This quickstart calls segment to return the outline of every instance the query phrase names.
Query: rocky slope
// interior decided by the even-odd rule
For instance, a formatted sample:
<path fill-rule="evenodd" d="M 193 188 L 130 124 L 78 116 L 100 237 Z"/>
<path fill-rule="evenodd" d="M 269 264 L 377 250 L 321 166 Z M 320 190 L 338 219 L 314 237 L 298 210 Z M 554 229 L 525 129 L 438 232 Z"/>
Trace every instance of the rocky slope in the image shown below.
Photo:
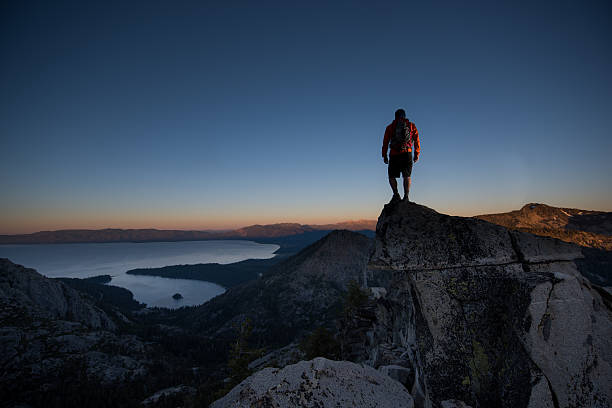
<path fill-rule="evenodd" d="M 298 335 L 315 327 L 332 324 L 338 313 L 347 284 L 352 280 L 362 282 L 372 240 L 360 234 L 348 231 L 334 231 L 294 256 L 274 266 L 259 279 L 233 288 L 203 305 L 187 312 L 180 324 L 211 336 L 232 338 L 234 334 L 233 325 L 249 317 L 254 326 L 253 337 L 255 342 L 269 346 L 283 346 L 294 340 Z"/>
<path fill-rule="evenodd" d="M 34 270 L 14 264 L 7 259 L 0 258 L 0 304 L 2 305 L 3 317 L 7 318 L 8 310 L 25 310 L 28 314 L 41 318 L 68 320 L 81 323 L 91 328 L 112 330 L 116 328 L 112 320 L 101 310 L 94 305 L 90 298 L 75 290 L 61 282 L 44 277 Z"/>
<path fill-rule="evenodd" d="M 33 405 L 62 406 L 81 393 L 94 396 L 106 387 L 121 388 L 133 381 L 145 377 L 149 372 L 153 350 L 134 336 L 116 334 L 117 325 L 106 313 L 95 306 L 93 299 L 56 280 L 46 278 L 35 271 L 15 264 L 6 259 L 0 259 L 0 400 L 6 403 L 27 403 Z"/>
<path fill-rule="evenodd" d="M 475 407 L 608 407 L 612 402 L 612 318 L 610 295 L 584 278 L 579 271 L 576 262 L 583 255 L 579 247 L 557 240 L 514 231 L 478 219 L 447 216 L 416 204 L 403 202 L 393 206 L 386 206 L 378 220 L 376 240 L 369 266 L 384 273 L 390 270 L 394 277 L 386 289 L 386 294 L 375 302 L 369 332 L 361 339 L 367 363 L 375 367 L 393 365 L 405 368 L 410 374 L 405 381 L 415 400 L 416 406 L 439 407 L 444 400 L 457 399 Z"/>

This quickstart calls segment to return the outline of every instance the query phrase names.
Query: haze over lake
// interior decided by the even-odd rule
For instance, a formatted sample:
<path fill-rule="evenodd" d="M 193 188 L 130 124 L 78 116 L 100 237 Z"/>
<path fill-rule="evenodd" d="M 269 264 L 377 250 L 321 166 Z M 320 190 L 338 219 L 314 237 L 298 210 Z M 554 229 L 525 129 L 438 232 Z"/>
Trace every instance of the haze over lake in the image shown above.
<path fill-rule="evenodd" d="M 125 274 L 127 270 L 138 268 L 148 268 L 184 264 L 211 263 L 227 264 L 249 259 L 269 259 L 280 246 L 272 244 L 261 244 L 250 241 L 234 240 L 217 240 L 211 241 L 154 242 L 140 243 L 100 243 L 68 244 L 0 245 L 0 257 L 7 258 L 14 262 L 36 270 L 47 277 L 60 277 L 83 278 L 106 274 L 113 276 L 110 284 L 126 288 L 133 292 L 135 299 L 148 305 L 173 308 L 184 306 L 201 304 L 225 291 L 221 286 L 208 282 Z M 182 294 L 183 299 L 177 301 L 171 298 L 177 292 Z"/>

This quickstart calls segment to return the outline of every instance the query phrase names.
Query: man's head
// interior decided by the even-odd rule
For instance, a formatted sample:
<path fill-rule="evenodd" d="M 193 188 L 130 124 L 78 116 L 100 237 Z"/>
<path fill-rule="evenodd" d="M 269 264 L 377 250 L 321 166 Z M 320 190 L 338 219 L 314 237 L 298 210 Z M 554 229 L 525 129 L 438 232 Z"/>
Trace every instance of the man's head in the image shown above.
<path fill-rule="evenodd" d="M 406 114 L 404 110 L 403 109 L 399 109 L 395 111 L 395 119 L 404 119 L 406 118 Z"/>

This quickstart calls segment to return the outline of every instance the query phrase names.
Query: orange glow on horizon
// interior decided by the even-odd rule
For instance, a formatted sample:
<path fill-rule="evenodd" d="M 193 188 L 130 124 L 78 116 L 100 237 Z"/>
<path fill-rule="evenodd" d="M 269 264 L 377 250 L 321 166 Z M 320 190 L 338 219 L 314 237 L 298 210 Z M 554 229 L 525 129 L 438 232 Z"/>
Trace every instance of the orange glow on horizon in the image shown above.
<path fill-rule="evenodd" d="M 350 221 L 377 220 L 383 205 L 379 208 L 370 208 L 364 207 L 350 211 L 337 210 L 323 214 L 314 210 L 293 209 L 281 215 L 272 209 L 248 213 L 244 211 L 228 210 L 205 214 L 198 210 L 183 211 L 181 215 L 176 215 L 176 211 L 146 211 L 100 212 L 92 213 L 84 211 L 31 211 L 27 213 L 15 211 L 0 214 L 0 235 L 27 234 L 36 232 L 72 229 L 148 229 L 171 230 L 231 230 L 258 224 L 298 223 L 304 225 L 316 225 L 333 224 Z M 510 204 L 500 208 L 493 206 L 486 208 L 474 208 L 469 205 L 455 207 L 451 209 L 426 203 L 421 203 L 439 212 L 451 215 L 468 217 L 482 214 L 501 213 L 519 209 L 526 203 L 515 205 Z M 580 208 L 560 203 L 546 203 L 556 207 Z M 610 211 L 610 209 L 581 208 L 589 210 Z"/>
<path fill-rule="evenodd" d="M 92 230 L 103 229 L 147 229 L 170 230 L 209 230 L 213 231 L 232 230 L 258 224 L 262 225 L 284 223 L 296 223 L 304 225 L 312 225 L 333 224 L 350 221 L 375 220 L 378 215 L 356 214 L 352 218 L 349 213 L 343 216 L 331 215 L 295 217 L 287 216 L 275 217 L 267 215 L 231 218 L 212 217 L 193 217 L 161 216 L 157 217 L 135 216 L 131 217 L 125 216 L 95 216 L 88 217 L 84 214 L 78 217 L 62 217 L 46 216 L 6 219 L 0 218 L 0 235 L 27 234 L 42 231 L 48 231 L 78 229 Z"/>

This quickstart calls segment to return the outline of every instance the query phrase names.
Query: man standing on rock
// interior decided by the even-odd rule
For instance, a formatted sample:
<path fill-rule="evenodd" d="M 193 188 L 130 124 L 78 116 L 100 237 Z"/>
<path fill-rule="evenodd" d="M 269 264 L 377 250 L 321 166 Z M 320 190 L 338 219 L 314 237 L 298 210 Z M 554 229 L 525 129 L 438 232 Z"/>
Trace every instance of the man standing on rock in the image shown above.
<path fill-rule="evenodd" d="M 415 125 L 406 118 L 406 112 L 402 109 L 398 109 L 395 113 L 395 120 L 387 126 L 384 135 L 382 150 L 383 161 L 388 165 L 388 172 L 389 182 L 393 191 L 392 203 L 401 200 L 398 191 L 397 179 L 401 174 L 403 178 L 404 194 L 404 200 L 408 201 L 409 192 L 411 181 L 411 174 L 413 162 L 417 162 L 420 154 L 420 143 L 418 131 Z M 390 146 L 390 159 L 388 158 L 387 153 Z M 414 147 L 414 160 L 413 157 L 413 145 Z"/>

